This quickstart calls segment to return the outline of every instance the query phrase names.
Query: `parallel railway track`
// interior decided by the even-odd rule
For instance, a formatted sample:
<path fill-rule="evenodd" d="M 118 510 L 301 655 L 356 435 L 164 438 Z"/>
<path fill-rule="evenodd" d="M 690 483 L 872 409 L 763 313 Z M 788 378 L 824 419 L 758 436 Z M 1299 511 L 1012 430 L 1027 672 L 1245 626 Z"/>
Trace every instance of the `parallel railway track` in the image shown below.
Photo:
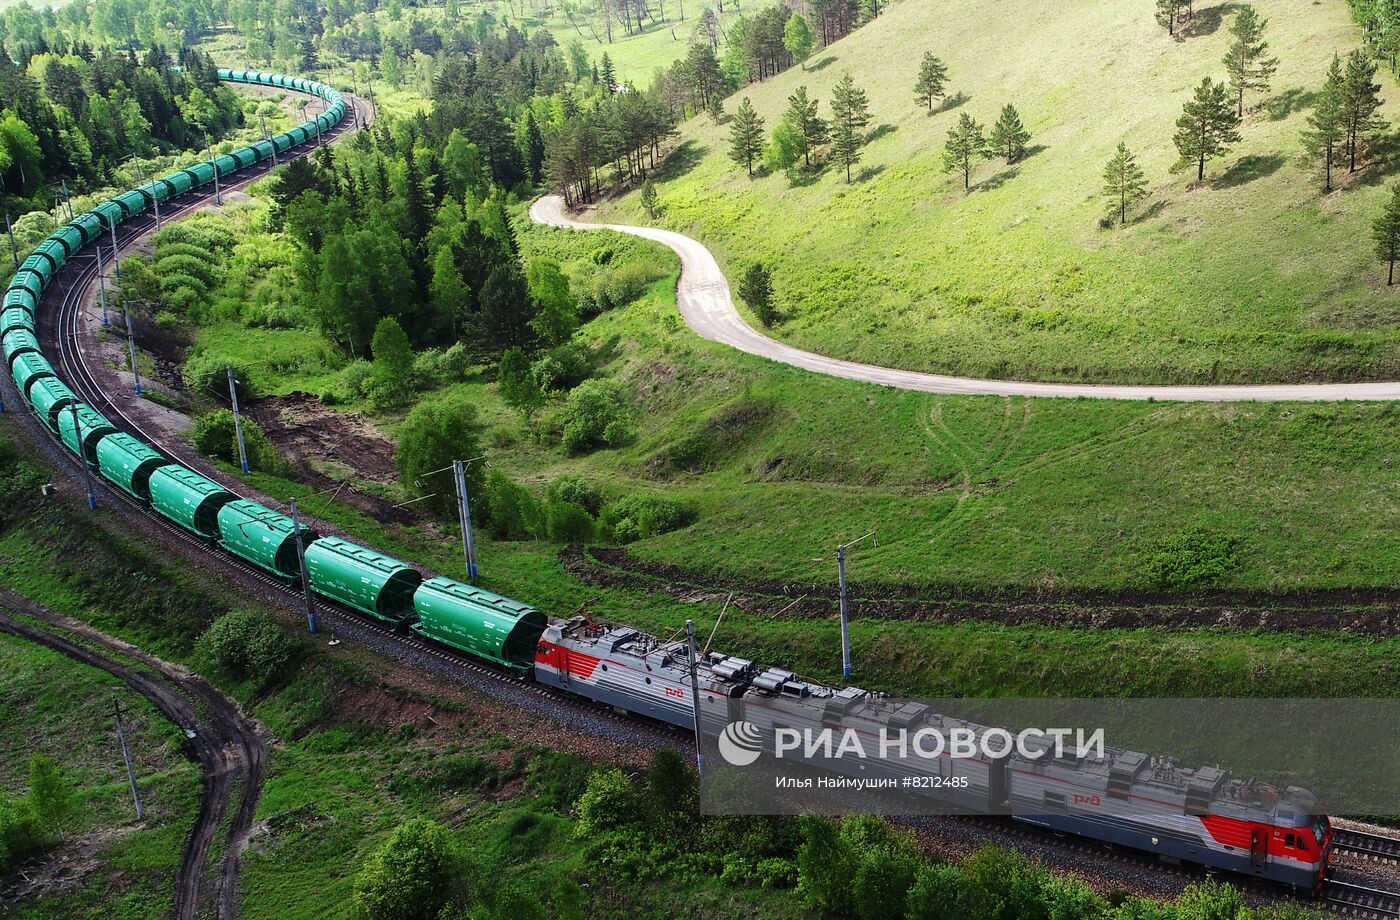
<path fill-rule="evenodd" d="M 1337 849 L 1375 861 L 1400 863 L 1400 838 L 1359 831 L 1334 828 L 1334 845 Z"/>
<path fill-rule="evenodd" d="M 1325 884 L 1320 895 L 1321 902 L 1334 911 L 1347 916 L 1363 918 L 1391 918 L 1400 917 L 1400 893 L 1344 882 L 1329 880 Z"/>

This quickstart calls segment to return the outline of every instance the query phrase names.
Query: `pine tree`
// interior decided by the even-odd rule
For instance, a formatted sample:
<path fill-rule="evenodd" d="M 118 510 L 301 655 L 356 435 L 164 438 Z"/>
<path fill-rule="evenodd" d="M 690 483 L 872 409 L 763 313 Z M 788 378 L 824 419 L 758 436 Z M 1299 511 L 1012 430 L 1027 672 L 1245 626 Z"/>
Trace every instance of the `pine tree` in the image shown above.
<path fill-rule="evenodd" d="M 818 100 L 810 99 L 805 86 L 800 86 L 789 98 L 789 108 L 783 117 L 795 130 L 802 140 L 801 145 L 805 166 L 810 169 L 812 152 L 828 141 L 829 131 L 828 124 L 818 115 L 819 105 Z"/>
<path fill-rule="evenodd" d="M 738 288 L 739 296 L 753 311 L 765 328 L 771 327 L 776 317 L 776 312 L 772 303 L 773 290 L 772 285 L 771 272 L 762 262 L 755 262 L 748 267 L 741 279 Z"/>
<path fill-rule="evenodd" d="M 1346 124 L 1343 109 L 1344 77 L 1340 60 L 1335 54 L 1326 80 L 1312 112 L 1307 119 L 1310 129 L 1303 134 L 1303 145 L 1311 161 L 1321 160 L 1324 173 L 1324 192 L 1332 192 L 1332 172 L 1334 165 L 1339 165 L 1347 136 Z"/>
<path fill-rule="evenodd" d="M 1267 91 L 1278 64 L 1277 58 L 1265 58 L 1269 43 L 1263 40 L 1263 32 L 1268 21 L 1259 17 L 1253 6 L 1243 6 L 1236 15 L 1230 29 L 1234 39 L 1223 61 L 1229 76 L 1229 80 L 1237 95 L 1237 116 L 1242 118 L 1244 97 L 1247 90 Z"/>
<path fill-rule="evenodd" d="M 989 136 L 989 146 L 1000 155 L 1004 155 L 1008 164 L 1013 163 L 1024 155 L 1030 136 L 1024 127 L 1014 106 L 1007 104 L 1003 109 Z"/>
<path fill-rule="evenodd" d="M 737 163 L 746 167 L 748 174 L 752 177 L 754 160 L 762 153 L 764 138 L 763 121 L 754 110 L 747 96 L 741 102 L 731 123 L 730 140 L 730 157 Z"/>
<path fill-rule="evenodd" d="M 1113 201 L 1120 216 L 1120 225 L 1126 225 L 1126 213 L 1129 206 L 1146 195 L 1147 185 L 1144 174 L 1133 155 L 1124 142 L 1120 141 L 1113 156 L 1105 167 L 1104 177 L 1105 181 L 1104 195 Z"/>
<path fill-rule="evenodd" d="M 660 216 L 660 209 L 656 187 L 653 179 L 649 178 L 643 182 L 640 195 L 641 204 L 650 219 L 655 220 Z"/>
<path fill-rule="evenodd" d="M 1349 159 L 1349 172 L 1357 171 L 1360 149 L 1365 141 L 1385 128 L 1387 122 L 1376 113 L 1384 101 L 1379 97 L 1380 85 L 1374 82 L 1378 64 L 1360 50 L 1353 50 L 1346 61 L 1342 90 L 1342 110 L 1346 133 L 1346 147 Z"/>
<path fill-rule="evenodd" d="M 1177 13 L 1179 5 L 1179 0 L 1156 0 L 1156 7 L 1155 14 L 1157 22 L 1168 29 L 1169 35 L 1174 36 L 1177 22 Z"/>
<path fill-rule="evenodd" d="M 860 149 L 866 140 L 863 131 L 870 119 L 867 94 L 856 86 L 850 72 L 845 72 L 833 88 L 831 132 L 833 152 L 845 167 L 848 184 L 852 180 L 851 168 L 860 158 Z"/>
<path fill-rule="evenodd" d="M 615 79 L 615 71 L 613 63 L 608 53 L 604 52 L 601 61 L 598 79 L 601 83 L 605 93 L 610 94 L 614 93 Z"/>
<path fill-rule="evenodd" d="M 1178 130 L 1173 139 L 1180 153 L 1182 163 L 1196 162 L 1198 168 L 1198 182 L 1203 180 L 1206 161 L 1228 153 L 1230 144 L 1240 141 L 1238 130 L 1239 119 L 1229 97 L 1229 87 L 1224 83 L 1217 83 L 1206 77 L 1196 89 L 1192 100 L 1184 105 L 1182 116 L 1177 121 Z"/>
<path fill-rule="evenodd" d="M 930 112 L 934 98 L 942 98 L 945 94 L 945 86 L 948 72 L 945 64 L 931 52 L 925 52 L 921 62 L 918 77 L 914 88 L 918 99 L 925 101 Z"/>
<path fill-rule="evenodd" d="M 805 70 L 805 60 L 810 56 L 814 43 L 814 37 L 806 18 L 800 14 L 794 13 L 789 18 L 784 28 L 783 35 L 783 46 Z"/>
<path fill-rule="evenodd" d="M 1379 258 L 1388 263 L 1388 285 L 1394 285 L 1395 264 L 1400 258 L 1400 182 L 1393 187 L 1392 193 L 1382 211 L 1373 224 L 1373 238 L 1376 244 L 1376 251 Z"/>
<path fill-rule="evenodd" d="M 948 132 L 944 153 L 944 172 L 960 172 L 964 180 L 965 191 L 970 188 L 970 172 L 975 161 L 987 155 L 987 147 L 982 126 L 966 113 L 961 113 L 958 125 Z"/>

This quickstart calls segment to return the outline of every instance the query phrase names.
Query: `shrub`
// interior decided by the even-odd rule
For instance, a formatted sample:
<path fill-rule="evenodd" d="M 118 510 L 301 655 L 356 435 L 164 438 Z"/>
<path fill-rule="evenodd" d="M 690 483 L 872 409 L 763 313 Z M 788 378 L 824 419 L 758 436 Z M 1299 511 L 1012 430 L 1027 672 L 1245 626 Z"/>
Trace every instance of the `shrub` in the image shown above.
<path fill-rule="evenodd" d="M 453 897 L 461 861 L 454 851 L 450 835 L 446 829 L 430 819 L 417 818 L 400 825 L 360 872 L 354 883 L 354 900 L 357 911 L 370 920 L 414 920 L 438 916 Z"/>
<path fill-rule="evenodd" d="M 693 510 L 683 502 L 663 496 L 634 494 L 625 497 L 605 507 L 601 517 L 611 530 L 615 539 L 621 543 L 629 543 L 638 539 L 649 538 L 685 527 L 694 520 Z"/>
<path fill-rule="evenodd" d="M 365 359 L 357 358 L 345 366 L 340 373 L 340 379 L 348 395 L 353 399 L 365 397 L 368 393 L 370 385 L 374 372 L 373 365 Z"/>
<path fill-rule="evenodd" d="M 806 839 L 799 851 L 796 862 L 798 870 L 798 893 L 806 904 L 819 910 L 841 915 L 852 914 L 851 880 L 856 867 L 855 860 L 834 824 L 826 818 L 813 816 L 803 819 Z"/>
<path fill-rule="evenodd" d="M 1193 526 L 1181 532 L 1158 541 L 1151 549 L 1146 564 L 1148 577 L 1154 585 L 1179 590 L 1217 583 L 1232 571 L 1239 562 L 1241 548 L 1240 541 L 1236 537 L 1199 526 Z"/>
<path fill-rule="evenodd" d="M 571 392 L 561 414 L 564 447 L 571 452 L 577 453 L 599 446 L 617 447 L 626 442 L 632 434 L 628 410 L 621 387 L 609 381 L 588 379 Z"/>
<path fill-rule="evenodd" d="M 213 622 L 197 640 L 196 650 L 221 669 L 262 686 L 281 676 L 294 661 L 298 650 L 296 644 L 269 615 L 256 611 L 237 610 L 228 613 Z"/>
<path fill-rule="evenodd" d="M 547 530 L 549 538 L 554 542 L 571 544 L 589 542 L 594 538 L 595 519 L 581 506 L 571 502 L 550 500 L 547 507 Z"/>
<path fill-rule="evenodd" d="M 564 752 L 544 751 L 535 756 L 527 765 L 524 792 L 533 797 L 542 805 L 562 813 L 568 812 L 587 787 L 590 765 L 578 755 Z"/>
<path fill-rule="evenodd" d="M 42 833 L 32 804 L 26 799 L 11 800 L 0 795 L 0 871 L 5 869 L 42 847 Z"/>
<path fill-rule="evenodd" d="M 225 403 L 228 399 L 227 369 L 229 365 L 228 359 L 213 355 L 194 355 L 182 365 L 181 374 L 188 387 L 200 394 Z M 255 398 L 257 394 L 250 382 L 245 368 L 234 368 L 234 374 L 240 400 Z"/>
<path fill-rule="evenodd" d="M 491 513 L 489 525 L 494 535 L 507 540 L 529 540 L 541 535 L 545 530 L 544 514 L 537 500 L 527 489 L 513 482 L 502 472 L 494 469 L 487 480 L 487 492 Z"/>
<path fill-rule="evenodd" d="M 207 288 L 214 280 L 215 267 L 206 255 L 202 258 L 183 252 L 158 254 L 154 268 L 161 277 L 164 287 L 164 278 L 173 275 L 187 275 L 197 279 Z M 187 249 L 192 248 L 181 244 Z"/>
<path fill-rule="evenodd" d="M 656 263 L 648 259 L 629 262 L 606 273 L 600 280 L 599 289 L 610 307 L 623 307 L 636 300 L 655 282 L 666 276 L 666 270 Z"/>
<path fill-rule="evenodd" d="M 573 475 L 564 475 L 555 479 L 547 489 L 547 495 L 551 502 L 555 501 L 575 504 L 583 508 L 591 515 L 597 515 L 602 508 L 603 498 L 597 488 L 580 477 Z"/>
<path fill-rule="evenodd" d="M 531 367 L 531 372 L 539 389 L 545 393 L 572 389 L 589 377 L 593 370 L 592 357 L 585 345 L 575 342 L 571 342 L 552 349 L 543 356 L 535 360 Z"/>
<path fill-rule="evenodd" d="M 611 831 L 637 826 L 647 817 L 646 801 L 637 786 L 619 769 L 610 768 L 593 773 L 584 792 L 577 801 L 578 822 L 575 829 L 576 836 L 586 839 Z"/>
<path fill-rule="evenodd" d="M 198 451 L 206 456 L 232 463 L 238 462 L 237 432 L 232 411 L 227 409 L 219 409 L 196 418 L 191 435 L 191 442 Z M 275 447 L 257 423 L 245 416 L 242 421 L 245 448 L 250 469 L 265 471 L 278 471 L 283 465 Z"/>

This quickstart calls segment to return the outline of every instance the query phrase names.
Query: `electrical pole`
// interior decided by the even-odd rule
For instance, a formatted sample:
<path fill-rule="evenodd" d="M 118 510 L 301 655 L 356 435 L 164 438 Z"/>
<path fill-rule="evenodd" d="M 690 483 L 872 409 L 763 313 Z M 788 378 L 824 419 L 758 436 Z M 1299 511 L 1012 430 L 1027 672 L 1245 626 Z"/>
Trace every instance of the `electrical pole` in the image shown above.
<path fill-rule="evenodd" d="M 68 219 L 70 222 L 74 219 L 69 192 L 66 185 L 66 179 L 61 179 L 61 182 Z"/>
<path fill-rule="evenodd" d="M 235 423 L 235 428 L 241 471 L 245 474 L 249 473 L 249 469 L 236 391 L 236 379 L 233 366 L 228 366 L 227 373 L 231 405 Z"/>
<path fill-rule="evenodd" d="M 107 294 L 105 286 L 105 267 L 101 251 L 100 242 L 96 247 L 96 253 L 98 268 L 98 274 L 100 298 L 102 310 L 102 328 L 109 328 L 110 324 L 108 310 Z"/>
<path fill-rule="evenodd" d="M 17 253 L 17 249 L 13 233 L 12 226 L 9 214 L 7 213 L 6 217 L 7 231 L 15 269 L 17 271 L 20 264 Z"/>
<path fill-rule="evenodd" d="M 139 790 L 135 772 L 127 740 L 119 702 L 114 697 L 114 708 L 120 744 L 126 767 L 134 801 L 137 821 L 144 821 L 144 807 Z"/>
<path fill-rule="evenodd" d="M 453 460 L 453 469 L 456 487 L 466 573 L 469 581 L 475 581 L 478 575 L 473 532 L 470 515 L 469 498 L 465 475 L 465 461 Z"/>
<path fill-rule="evenodd" d="M 134 390 L 137 397 L 142 396 L 142 389 L 139 376 L 139 370 L 137 362 L 137 352 L 134 339 L 134 328 L 131 320 L 129 303 L 124 302 L 123 306 L 128 342 L 131 367 L 134 378 Z"/>
<path fill-rule="evenodd" d="M 693 620 L 687 620 L 686 625 L 692 702 L 692 706 L 695 740 L 697 773 L 702 779 L 705 774 L 705 763 L 702 746 L 701 715 L 701 709 L 698 680 L 698 660 L 696 651 L 694 627 Z"/>
<path fill-rule="evenodd" d="M 269 174 L 277 165 L 277 159 L 275 145 L 272 144 L 270 164 L 268 168 Z M 270 136 L 266 127 L 263 115 L 259 114 L 259 120 L 260 128 L 262 132 L 264 140 L 270 140 Z"/>
<path fill-rule="evenodd" d="M 113 253 L 112 259 L 114 266 L 114 277 L 119 280 L 120 278 L 120 262 L 118 241 L 116 233 L 116 224 L 109 214 L 107 218 L 111 232 Z"/>
<path fill-rule="evenodd" d="M 839 589 L 839 601 L 843 672 L 843 677 L 850 678 L 852 674 L 849 626 L 847 586 L 845 572 L 845 545 L 838 545 L 837 550 Z"/>
<path fill-rule="evenodd" d="M 90 510 L 95 510 L 96 506 L 90 465 L 83 447 L 80 416 L 76 402 L 71 402 L 69 406 L 74 427 L 75 449 L 84 472 L 86 493 Z"/>
<path fill-rule="evenodd" d="M 216 205 L 222 206 L 222 199 L 218 171 L 210 142 L 209 136 L 207 130 L 204 133 L 206 144 L 206 151 L 209 157 L 216 193 Z"/>
<path fill-rule="evenodd" d="M 310 580 L 304 554 L 304 547 L 298 513 L 296 498 L 289 501 L 300 572 L 304 589 L 307 619 L 309 632 L 313 634 L 317 632 L 317 618 L 314 605 Z"/>

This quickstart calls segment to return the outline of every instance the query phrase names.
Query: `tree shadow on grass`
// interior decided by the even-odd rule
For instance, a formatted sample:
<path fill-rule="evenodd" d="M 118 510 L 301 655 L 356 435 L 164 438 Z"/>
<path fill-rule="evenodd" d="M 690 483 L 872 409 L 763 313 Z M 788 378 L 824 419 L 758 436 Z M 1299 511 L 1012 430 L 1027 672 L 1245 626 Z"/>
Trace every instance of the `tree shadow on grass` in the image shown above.
<path fill-rule="evenodd" d="M 815 163 L 812 168 L 789 169 L 785 174 L 790 188 L 802 188 L 810 186 L 819 181 L 825 169 Z"/>
<path fill-rule="evenodd" d="M 1365 185 L 1375 185 L 1400 170 L 1400 134 L 1388 131 L 1379 137 L 1371 141 L 1364 151 L 1364 157 L 1360 162 L 1361 169 L 1360 174 L 1352 179 L 1353 183 Z M 1340 182 L 1346 180 L 1345 165 L 1338 172 Z"/>
<path fill-rule="evenodd" d="M 960 91 L 952 96 L 946 97 L 941 101 L 939 105 L 927 113 L 930 117 L 948 111 L 958 108 L 967 102 L 970 97 L 962 91 Z"/>
<path fill-rule="evenodd" d="M 1134 216 L 1130 211 L 1129 218 L 1129 224 L 1141 222 L 1155 218 L 1167 209 L 1169 202 L 1163 198 L 1155 201 L 1148 207 Z"/>
<path fill-rule="evenodd" d="M 654 176 L 658 181 L 669 181 L 680 177 L 691 171 L 703 158 L 707 151 L 706 147 L 699 145 L 691 140 L 686 140 L 676 147 L 665 159 L 660 168 L 655 171 Z"/>
<path fill-rule="evenodd" d="M 806 66 L 805 71 L 812 72 L 820 71 L 833 63 L 838 59 L 833 55 L 829 55 L 824 57 L 812 64 Z"/>
<path fill-rule="evenodd" d="M 1222 174 L 1209 184 L 1212 188 L 1219 189 L 1238 187 L 1272 174 L 1284 165 L 1285 157 L 1278 153 L 1261 155 L 1247 155 L 1232 165 Z"/>
<path fill-rule="evenodd" d="M 992 191 L 999 188 L 1017 176 L 1019 172 L 1019 166 L 1013 166 L 999 172 L 994 175 L 972 185 L 968 192 Z"/>
<path fill-rule="evenodd" d="M 863 182 L 874 178 L 883 173 L 886 167 L 882 164 L 863 168 L 861 171 L 853 176 L 853 182 Z"/>
<path fill-rule="evenodd" d="M 1316 91 L 1297 86 L 1268 99 L 1259 107 L 1266 114 L 1270 121 L 1279 121 L 1287 118 L 1290 114 L 1309 108 L 1315 104 L 1318 95 Z"/>
<path fill-rule="evenodd" d="M 1043 152 L 1049 148 L 1045 145 L 1041 144 L 1037 144 L 1026 148 L 1021 154 L 1015 163 L 1019 164 Z"/>
<path fill-rule="evenodd" d="M 894 133 L 898 130 L 896 126 L 888 123 L 882 123 L 872 130 L 866 137 L 866 142 L 870 143 Z"/>
<path fill-rule="evenodd" d="M 1240 4 L 1228 2 L 1209 8 L 1196 11 L 1194 17 L 1185 28 L 1178 30 L 1177 35 L 1179 39 L 1210 35 L 1218 31 L 1226 14 L 1233 12 L 1241 8 Z"/>

